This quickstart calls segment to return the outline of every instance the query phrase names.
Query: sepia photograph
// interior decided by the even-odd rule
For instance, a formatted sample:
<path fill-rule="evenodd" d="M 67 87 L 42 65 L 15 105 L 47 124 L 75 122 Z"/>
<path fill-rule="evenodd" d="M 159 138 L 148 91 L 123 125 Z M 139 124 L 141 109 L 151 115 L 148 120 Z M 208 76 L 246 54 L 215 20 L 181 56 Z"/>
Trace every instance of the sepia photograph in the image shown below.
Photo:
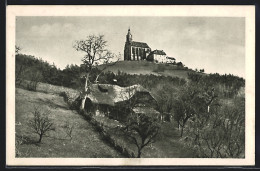
<path fill-rule="evenodd" d="M 255 98 L 254 61 L 255 57 L 254 30 L 254 6 L 248 6 L 203 6 L 79 6 L 25 6 L 8 6 L 7 11 L 7 127 L 7 164 L 14 165 L 153 165 L 254 165 Z"/>

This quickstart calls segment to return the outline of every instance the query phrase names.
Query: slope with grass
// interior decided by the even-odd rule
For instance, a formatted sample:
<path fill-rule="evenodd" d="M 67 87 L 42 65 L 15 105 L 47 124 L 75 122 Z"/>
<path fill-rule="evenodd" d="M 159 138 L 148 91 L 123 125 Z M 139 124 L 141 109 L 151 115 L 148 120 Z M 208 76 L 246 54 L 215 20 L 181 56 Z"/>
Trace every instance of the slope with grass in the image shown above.
<path fill-rule="evenodd" d="M 175 65 L 169 64 L 157 64 L 152 62 L 144 61 L 118 61 L 117 63 L 113 65 L 106 68 L 105 71 L 110 71 L 115 73 L 119 73 L 117 72 L 120 71 L 130 74 L 140 74 L 147 75 L 151 74 L 159 76 L 170 76 L 174 77 L 187 78 L 188 75 L 186 74 L 189 72 L 196 72 L 192 70 L 184 67 L 179 67 Z M 98 67 L 101 69 L 104 67 L 101 65 Z"/>
<path fill-rule="evenodd" d="M 176 127 L 177 127 L 177 123 L 169 122 L 163 122 L 162 124 L 161 122 L 161 127 L 159 133 L 156 138 L 155 142 L 147 146 L 142 150 L 142 154 L 141 157 L 144 158 L 191 158 L 195 156 L 195 155 L 192 150 L 187 148 L 183 145 L 181 140 L 180 133 Z M 137 147 L 126 138 L 125 135 L 124 131 L 120 130 L 120 125 L 124 126 L 123 125 L 123 124 L 118 122 L 118 121 L 105 117 L 97 116 L 93 116 L 96 121 L 103 124 L 105 131 L 109 133 L 117 142 L 120 146 L 125 147 L 127 148 L 129 152 L 134 154 L 134 156 L 137 156 Z"/>
<path fill-rule="evenodd" d="M 111 147 L 102 141 L 100 136 L 84 118 L 75 111 L 70 110 L 62 97 L 54 94 L 48 94 L 40 92 L 33 92 L 18 88 L 16 88 L 15 119 L 16 124 L 15 128 L 16 132 L 16 157 L 68 157 L 101 158 L 124 157 Z M 50 117 L 53 121 L 56 129 L 48 133 L 48 135 L 42 139 L 42 143 L 37 143 L 38 135 L 34 133 L 27 124 L 29 120 L 33 117 L 34 106 L 38 106 L 43 112 L 48 110 L 51 112 Z M 73 125 L 72 139 L 69 138 L 66 133 L 66 125 L 68 124 Z"/>

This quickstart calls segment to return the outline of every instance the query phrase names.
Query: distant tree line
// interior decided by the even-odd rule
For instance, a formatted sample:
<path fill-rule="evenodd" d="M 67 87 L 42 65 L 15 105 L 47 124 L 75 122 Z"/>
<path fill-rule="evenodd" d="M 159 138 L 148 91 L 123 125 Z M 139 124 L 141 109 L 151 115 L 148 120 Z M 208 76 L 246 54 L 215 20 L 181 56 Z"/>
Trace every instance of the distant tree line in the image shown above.
<path fill-rule="evenodd" d="M 151 91 L 152 90 L 158 91 L 163 88 L 169 92 L 174 91 L 174 87 L 181 87 L 186 84 L 187 80 L 192 82 L 202 82 L 209 87 L 214 87 L 216 92 L 221 96 L 231 98 L 238 94 L 240 89 L 245 86 L 245 81 L 243 78 L 239 77 L 229 74 L 221 75 L 217 73 L 213 74 L 201 74 L 192 72 L 188 73 L 188 79 L 186 80 L 178 77 L 163 76 L 149 75 L 133 75 L 129 74 L 119 71 L 117 73 L 109 72 L 104 72 L 100 74 L 100 70 L 98 68 L 94 68 L 89 78 L 90 82 L 94 82 L 98 74 L 99 76 L 98 83 L 109 84 L 114 84 L 125 87 L 135 84 L 140 84 L 144 87 Z M 57 68 L 55 64 L 51 64 L 45 61 L 40 58 L 35 58 L 34 56 L 21 54 L 16 54 L 16 71 L 15 69 L 16 77 L 15 79 L 18 86 L 22 80 L 31 80 L 35 82 L 42 82 L 51 84 L 61 86 L 77 89 L 83 85 L 85 80 L 80 77 L 81 73 L 85 71 L 85 67 L 83 64 L 79 66 L 77 65 L 68 65 L 62 70 Z M 163 85 L 159 84 L 163 82 Z"/>
<path fill-rule="evenodd" d="M 45 61 L 40 58 L 35 58 L 34 56 L 21 54 L 16 54 L 16 83 L 19 84 L 21 80 L 31 80 L 35 74 L 37 74 L 40 82 L 48 83 L 50 84 L 72 88 L 76 89 L 84 84 L 84 80 L 81 79 L 80 76 L 83 71 L 85 71 L 85 66 L 83 65 L 77 66 L 79 65 L 68 65 L 62 70 L 57 68 L 55 64 L 50 64 L 46 61 Z M 176 77 L 170 77 L 160 76 L 160 77 L 153 75 L 132 75 L 119 71 L 117 72 L 119 73 L 107 72 L 102 73 L 99 77 L 99 83 L 108 84 L 116 84 L 124 87 L 129 86 L 135 84 L 140 84 L 146 88 L 150 89 L 156 85 L 161 82 L 169 83 L 177 86 L 185 84 L 186 80 Z M 100 73 L 99 69 L 95 68 L 89 77 L 90 81 L 94 83 L 96 76 Z M 116 82 L 113 80 L 117 80 Z"/>

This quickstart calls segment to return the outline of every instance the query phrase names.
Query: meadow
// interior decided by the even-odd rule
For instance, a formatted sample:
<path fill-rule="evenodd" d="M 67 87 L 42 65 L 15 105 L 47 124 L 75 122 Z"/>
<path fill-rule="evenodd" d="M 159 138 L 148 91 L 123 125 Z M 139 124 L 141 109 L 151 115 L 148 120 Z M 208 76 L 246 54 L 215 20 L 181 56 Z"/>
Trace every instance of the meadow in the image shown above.
<path fill-rule="evenodd" d="M 16 124 L 16 157 L 80 157 L 89 158 L 116 157 L 127 157 L 122 154 L 107 142 L 99 133 L 94 126 L 75 110 L 71 110 L 68 104 L 64 101 L 64 97 L 58 95 L 62 92 L 66 92 L 67 96 L 73 97 L 78 92 L 75 90 L 58 86 L 51 85 L 44 83 L 40 83 L 36 92 L 27 90 L 22 88 L 16 88 L 16 116 L 15 120 Z M 190 150 L 185 148 L 179 141 L 180 137 L 179 132 L 176 127 L 178 125 L 176 124 L 166 122 L 162 124 L 159 136 L 157 137 L 156 142 L 144 148 L 143 157 L 149 158 L 154 157 L 171 158 L 192 157 L 193 155 Z M 55 127 L 55 131 L 50 131 L 43 139 L 41 143 L 37 143 L 38 137 L 28 125 L 28 120 L 32 119 L 35 107 L 39 107 L 41 111 L 50 111 L 50 118 L 53 122 Z M 105 129 L 110 136 L 115 139 L 117 144 L 128 149 L 131 153 L 136 154 L 136 146 L 128 142 L 117 128 L 120 123 L 118 121 L 104 117 L 93 116 L 93 118 L 99 123 L 103 124 Z M 67 126 L 73 126 L 72 135 L 71 139 L 66 133 Z"/>
<path fill-rule="evenodd" d="M 79 115 L 76 111 L 70 110 L 67 104 L 61 96 L 54 94 L 57 90 L 50 89 L 50 93 L 36 92 L 26 90 L 20 88 L 16 88 L 15 124 L 16 138 L 16 157 L 62 157 L 99 158 L 122 157 L 122 155 L 113 148 L 101 140 L 99 133 L 95 131 L 92 125 L 85 120 L 83 116 Z M 38 137 L 28 125 L 28 121 L 33 118 L 33 112 L 35 107 L 39 107 L 41 111 L 50 111 L 50 118 L 53 122 L 55 127 L 55 131 L 51 131 L 43 138 L 41 143 L 37 143 Z M 72 139 L 67 134 L 67 127 L 73 125 L 72 134 L 71 133 Z M 42 88 L 46 86 L 44 90 L 48 90 L 46 84 L 42 84 Z"/>

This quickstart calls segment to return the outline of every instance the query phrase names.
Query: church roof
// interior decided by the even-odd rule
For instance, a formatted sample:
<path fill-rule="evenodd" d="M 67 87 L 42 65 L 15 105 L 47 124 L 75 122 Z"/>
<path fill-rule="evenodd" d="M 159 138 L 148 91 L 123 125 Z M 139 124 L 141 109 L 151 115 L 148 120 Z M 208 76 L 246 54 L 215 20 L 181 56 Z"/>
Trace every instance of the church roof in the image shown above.
<path fill-rule="evenodd" d="M 146 44 L 148 43 L 138 42 L 132 41 L 131 44 L 133 46 L 145 48 L 151 48 Z"/>
<path fill-rule="evenodd" d="M 166 55 L 166 53 L 162 50 L 155 50 L 151 53 L 161 55 Z"/>

